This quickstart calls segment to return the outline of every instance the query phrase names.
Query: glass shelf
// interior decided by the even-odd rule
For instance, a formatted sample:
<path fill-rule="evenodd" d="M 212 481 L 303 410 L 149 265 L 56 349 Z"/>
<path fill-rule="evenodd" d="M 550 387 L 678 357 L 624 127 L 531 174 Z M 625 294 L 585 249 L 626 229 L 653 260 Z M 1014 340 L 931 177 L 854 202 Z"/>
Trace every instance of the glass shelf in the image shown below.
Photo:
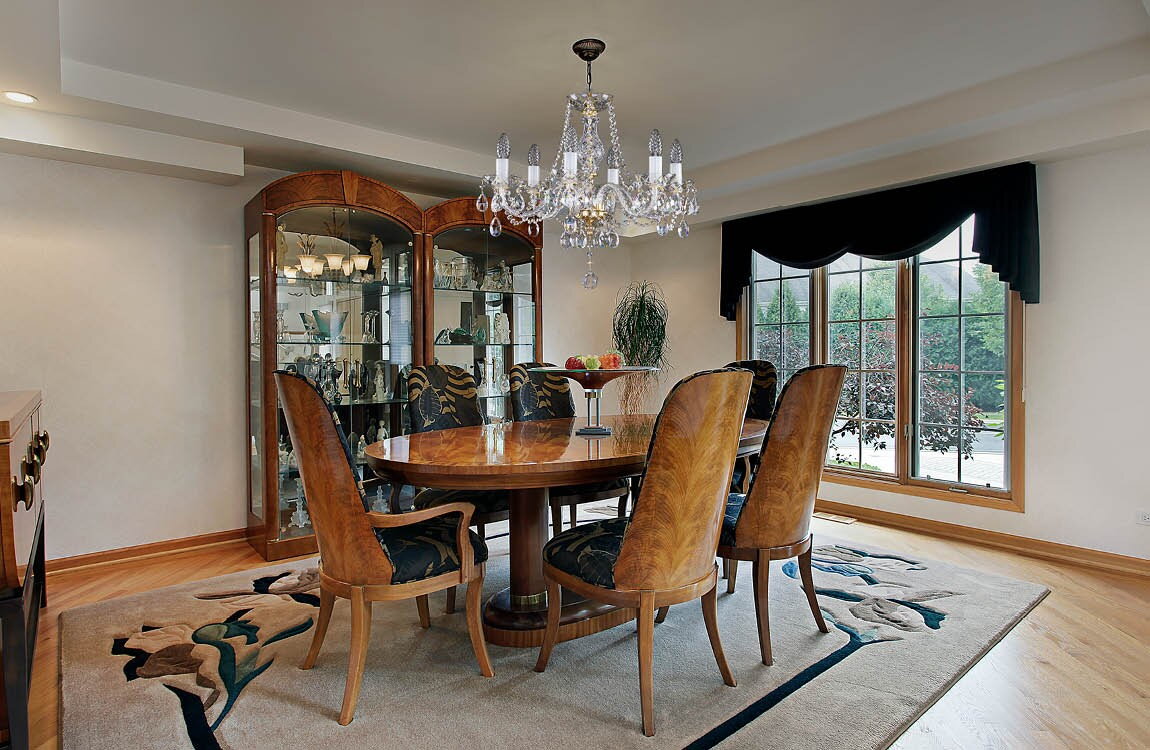
<path fill-rule="evenodd" d="M 367 287 L 378 286 L 380 293 L 387 293 L 392 289 L 402 292 L 411 292 L 411 285 L 406 283 L 384 282 L 377 280 L 368 281 L 345 278 L 338 279 L 321 277 L 299 276 L 292 278 L 281 275 L 276 276 L 277 285 L 287 287 L 297 286 L 303 287 L 312 282 L 331 284 L 342 286 Z"/>
<path fill-rule="evenodd" d="M 446 287 L 437 286 L 432 289 L 438 292 L 458 292 L 478 294 L 514 296 L 531 298 L 532 292 L 506 291 L 501 291 Z"/>
<path fill-rule="evenodd" d="M 412 346 L 412 341 L 390 342 L 377 342 L 373 343 L 346 341 L 341 342 L 319 341 L 304 341 L 278 340 L 274 343 L 278 345 L 291 346 L 353 346 L 357 347 L 370 346 Z"/>

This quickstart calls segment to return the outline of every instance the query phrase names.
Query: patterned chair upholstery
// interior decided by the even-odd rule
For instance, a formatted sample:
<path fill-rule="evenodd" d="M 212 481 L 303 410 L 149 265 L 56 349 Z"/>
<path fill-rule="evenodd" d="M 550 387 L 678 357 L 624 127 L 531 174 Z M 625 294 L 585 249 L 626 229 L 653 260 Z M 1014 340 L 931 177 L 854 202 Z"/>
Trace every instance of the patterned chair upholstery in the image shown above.
<path fill-rule="evenodd" d="M 629 518 L 616 518 L 598 521 L 565 531 L 554 536 L 544 548 L 544 560 L 553 567 L 596 586 L 614 590 L 614 566 L 620 552 L 625 533 L 630 522 Z"/>
<path fill-rule="evenodd" d="M 422 432 L 485 424 L 477 395 L 477 386 L 474 376 L 466 370 L 455 366 L 435 364 L 413 367 L 408 376 L 408 399 L 412 432 Z M 448 490 L 434 488 L 421 491 L 414 497 L 413 504 L 417 510 L 453 502 L 470 502 L 477 507 L 473 520 L 482 532 L 486 523 L 505 520 L 509 512 L 509 492 L 501 490 L 485 491 L 461 490 Z"/>
<path fill-rule="evenodd" d="M 528 421 L 575 417 L 575 410 L 569 379 L 553 374 L 529 372 L 531 368 L 554 366 L 548 363 L 527 362 L 514 364 L 509 371 L 510 395 L 515 421 Z M 550 491 L 553 533 L 558 534 L 562 529 L 562 507 L 570 507 L 571 525 L 576 526 L 576 509 L 579 504 L 619 498 L 618 514 L 621 518 L 626 512 L 626 499 L 630 491 L 630 484 L 626 478 L 588 484 L 553 487 Z"/>
<path fill-rule="evenodd" d="M 778 375 L 774 364 L 766 360 L 742 360 L 729 363 L 727 367 L 746 369 L 752 371 L 753 377 L 750 399 L 746 413 L 747 418 L 769 421 L 773 415 L 776 401 Z M 736 462 L 731 488 L 732 493 L 739 493 L 745 491 L 745 481 L 753 477 L 759 463 L 759 456 L 755 455 Z"/>
<path fill-rule="evenodd" d="M 391 584 L 406 583 L 459 570 L 460 560 L 455 544 L 456 529 L 459 513 L 404 526 L 374 529 L 376 537 L 393 567 Z M 356 486 L 365 511 L 371 511 L 371 505 L 363 491 L 350 446 L 335 407 L 324 398 L 322 391 L 315 382 L 294 371 L 278 371 L 308 384 L 319 396 L 328 410 L 343 448 L 349 470 L 356 479 Z M 488 556 L 487 545 L 472 531 L 470 535 L 476 564 L 485 562 Z"/>

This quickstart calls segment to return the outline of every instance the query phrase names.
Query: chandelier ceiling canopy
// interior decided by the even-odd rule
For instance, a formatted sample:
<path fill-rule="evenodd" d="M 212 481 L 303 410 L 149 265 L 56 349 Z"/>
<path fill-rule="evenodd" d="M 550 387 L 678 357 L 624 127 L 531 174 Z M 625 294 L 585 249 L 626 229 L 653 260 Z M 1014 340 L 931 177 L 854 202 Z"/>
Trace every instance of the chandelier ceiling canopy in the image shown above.
<path fill-rule="evenodd" d="M 541 174 L 539 145 L 532 144 L 527 152 L 527 178 L 510 174 L 511 144 L 506 132 L 497 141 L 495 174 L 484 176 L 475 207 L 484 212 L 489 206 L 494 215 L 489 228 L 491 236 L 499 236 L 502 226 L 499 214 L 514 225 L 526 224 L 530 235 L 542 231 L 542 221 L 562 217 L 561 247 L 584 249 L 587 254 L 587 269 L 582 284 L 589 289 L 597 286 L 597 277 L 592 268 L 592 250 L 599 248 L 612 248 L 620 245 L 620 233 L 627 225 L 653 226 L 660 237 L 673 233 L 684 238 L 690 233 L 687 217 L 698 212 L 697 192 L 694 183 L 683 176 L 683 148 L 676 138 L 669 147 L 669 171 L 664 175 L 663 141 L 659 130 L 652 130 L 648 140 L 648 161 L 646 173 L 631 172 L 624 161 L 612 95 L 592 90 L 592 64 L 607 46 L 599 39 L 584 39 L 574 43 L 572 50 L 587 65 L 587 89 L 567 95 L 560 141 L 551 169 L 546 175 Z M 599 131 L 601 119 L 607 119 L 608 145 L 604 143 Z"/>

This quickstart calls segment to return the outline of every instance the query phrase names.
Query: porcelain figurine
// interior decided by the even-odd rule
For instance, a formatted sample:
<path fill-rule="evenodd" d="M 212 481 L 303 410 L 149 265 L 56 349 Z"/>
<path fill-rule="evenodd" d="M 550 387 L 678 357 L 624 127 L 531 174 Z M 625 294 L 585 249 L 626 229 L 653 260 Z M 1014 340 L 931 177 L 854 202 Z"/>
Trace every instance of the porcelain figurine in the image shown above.
<path fill-rule="evenodd" d="M 376 400 L 383 401 L 387 392 L 386 377 L 382 363 L 377 362 L 374 379 L 374 384 L 376 396 Z"/>
<path fill-rule="evenodd" d="M 376 235 L 370 234 L 370 246 L 369 251 L 372 258 L 373 269 L 378 277 L 385 278 L 385 273 L 383 267 L 383 255 L 384 249 L 382 243 Z"/>
<path fill-rule="evenodd" d="M 506 313 L 502 312 L 497 312 L 494 317 L 493 330 L 493 343 L 504 344 L 511 344 L 509 319 Z"/>

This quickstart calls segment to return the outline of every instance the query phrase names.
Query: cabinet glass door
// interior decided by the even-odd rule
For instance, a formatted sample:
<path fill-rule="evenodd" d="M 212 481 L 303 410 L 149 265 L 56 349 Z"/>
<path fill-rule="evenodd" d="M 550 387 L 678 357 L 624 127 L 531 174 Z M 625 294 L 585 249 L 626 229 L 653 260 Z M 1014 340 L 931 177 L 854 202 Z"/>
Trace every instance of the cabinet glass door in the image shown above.
<path fill-rule="evenodd" d="M 359 479 L 370 478 L 362 453 L 367 444 L 406 432 L 406 373 L 414 361 L 412 273 L 414 236 L 404 227 L 385 217 L 366 210 L 343 207 L 311 206 L 290 211 L 276 218 L 276 368 L 294 370 L 314 380 L 336 410 L 356 460 Z M 282 416 L 278 411 L 279 539 L 313 534 L 296 461 Z M 377 510 L 386 510 L 387 488 L 381 487 L 370 492 Z"/>
<path fill-rule="evenodd" d="M 433 289 L 431 325 L 434 332 L 433 356 L 441 364 L 455 365 L 471 371 L 476 377 L 481 402 L 490 423 L 510 418 L 508 371 L 514 363 L 533 361 L 535 348 L 535 317 L 533 281 L 534 247 L 523 239 L 509 233 L 493 238 L 485 226 L 452 228 L 434 236 L 432 257 Z"/>

